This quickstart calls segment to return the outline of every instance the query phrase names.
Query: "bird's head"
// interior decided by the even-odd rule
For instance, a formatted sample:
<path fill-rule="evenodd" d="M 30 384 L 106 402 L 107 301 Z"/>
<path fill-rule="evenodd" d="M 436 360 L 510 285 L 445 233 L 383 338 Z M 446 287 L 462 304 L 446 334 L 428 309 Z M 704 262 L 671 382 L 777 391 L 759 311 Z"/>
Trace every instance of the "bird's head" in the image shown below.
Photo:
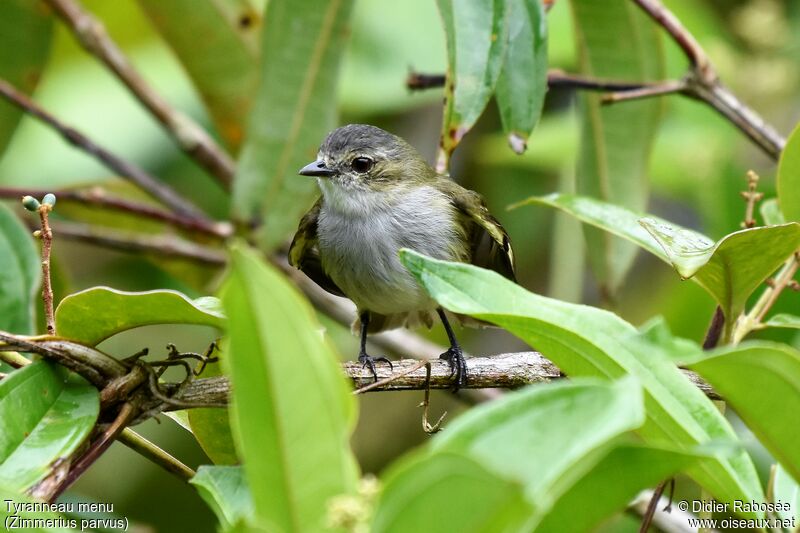
<path fill-rule="evenodd" d="M 352 124 L 333 130 L 321 145 L 316 160 L 301 169 L 299 175 L 318 177 L 323 190 L 332 186 L 339 189 L 358 191 L 390 191 L 402 186 L 412 186 L 430 178 L 435 173 L 416 150 L 401 138 L 372 125 Z"/>

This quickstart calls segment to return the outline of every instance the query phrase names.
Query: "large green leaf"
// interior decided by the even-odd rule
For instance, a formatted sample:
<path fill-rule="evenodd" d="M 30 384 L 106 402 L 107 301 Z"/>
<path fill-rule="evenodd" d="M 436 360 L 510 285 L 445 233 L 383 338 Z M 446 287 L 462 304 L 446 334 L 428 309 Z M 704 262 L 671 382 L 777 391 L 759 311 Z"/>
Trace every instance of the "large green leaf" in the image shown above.
<path fill-rule="evenodd" d="M 786 220 L 800 222 L 800 124 L 791 134 L 781 155 L 778 168 L 777 183 L 778 200 L 783 214 Z"/>
<path fill-rule="evenodd" d="M 562 194 L 553 194 L 542 197 L 533 197 L 516 205 L 539 204 L 554 207 L 572 215 L 582 221 L 629 240 L 672 265 L 683 279 L 691 278 L 707 290 L 722 307 L 729 325 L 736 319 L 753 291 L 783 263 L 800 244 L 800 224 L 795 223 L 747 229 L 727 235 L 716 243 L 700 233 L 671 223 L 665 220 L 591 198 Z"/>
<path fill-rule="evenodd" d="M 232 418 L 235 439 L 253 497 L 258 523 L 271 530 L 292 531 L 318 531 L 322 528 L 327 503 L 332 496 L 355 491 L 358 477 L 356 463 L 347 443 L 355 420 L 355 403 L 340 368 L 334 351 L 321 335 L 314 313 L 304 298 L 278 271 L 262 262 L 256 253 L 236 247 L 232 252 L 230 271 L 221 296 L 228 316 L 229 349 L 223 363 L 231 380 L 233 393 Z"/>
<path fill-rule="evenodd" d="M 178 291 L 166 290 L 158 290 L 142 292 L 127 292 L 105 287 L 94 287 L 65 297 L 56 309 L 56 330 L 60 336 L 92 346 L 122 331 L 153 324 L 182 324 L 205 325 L 221 328 L 225 319 L 218 300 L 212 297 L 205 297 L 192 300 Z"/>
<path fill-rule="evenodd" d="M 800 246 L 800 223 L 792 223 L 776 226 L 751 228 L 729 234 L 714 244 L 696 239 L 694 232 L 688 233 L 679 227 L 662 221 L 647 218 L 639 221 L 662 246 L 671 263 L 682 278 L 693 278 L 714 297 L 721 307 L 729 324 L 733 322 L 743 310 L 749 296 L 767 278 Z"/>
<path fill-rule="evenodd" d="M 71 533 L 80 531 L 78 521 L 53 512 L 42 511 L 42 502 L 33 500 L 23 494 L 0 487 L 0 499 L 3 503 L 0 507 L 0 521 L 7 531 L 15 529 L 26 531 L 53 533 Z M 43 527 L 32 528 L 23 526 L 27 520 L 35 520 L 50 521 L 49 523 L 43 522 Z"/>
<path fill-rule="evenodd" d="M 715 350 L 709 357 L 688 365 L 710 382 L 715 389 L 731 405 L 764 445 L 795 479 L 800 479 L 800 426 L 797 419 L 800 408 L 800 352 L 784 344 L 761 342 L 748 342 L 735 347 L 728 347 Z"/>
<path fill-rule="evenodd" d="M 262 14 L 257 2 L 250 0 L 171 0 L 167 2 L 159 0 L 138 0 L 141 7 L 178 57 L 204 101 L 220 135 L 232 149 L 237 150 L 243 139 L 247 117 L 249 113 L 257 84 L 258 62 L 260 51 L 260 32 L 262 24 Z"/>
<path fill-rule="evenodd" d="M 736 441 L 735 433 L 713 404 L 679 370 L 671 361 L 702 352 L 696 344 L 671 337 L 663 328 L 651 328 L 641 332 L 614 314 L 595 308 L 563 302 L 536 295 L 492 272 L 469 265 L 434 260 L 404 249 L 400 258 L 434 298 L 448 310 L 477 317 L 505 328 L 543 353 L 571 376 L 596 376 L 612 380 L 631 374 L 637 377 L 644 387 L 647 421 L 639 432 L 646 442 L 658 445 L 668 443 L 680 451 L 690 451 L 696 446 L 713 440 Z M 744 451 L 728 456 L 702 460 L 689 470 L 689 474 L 721 501 L 748 500 L 762 501 L 763 494 L 751 459 Z"/>
<path fill-rule="evenodd" d="M 661 105 L 658 99 L 649 99 L 603 107 L 598 94 L 581 94 L 583 121 L 577 175 L 577 192 L 639 211 L 646 209 L 648 194 L 647 164 L 659 121 Z M 633 3 L 626 0 L 571 0 L 581 73 L 594 78 L 635 81 L 654 81 L 663 78 L 664 62 L 658 27 Z M 591 265 L 603 291 L 611 295 L 617 290 L 633 261 L 636 247 L 586 227 L 587 247 Z"/>
<path fill-rule="evenodd" d="M 447 172 L 451 154 L 463 137 L 476 122 L 492 96 L 502 68 L 507 46 L 509 2 L 502 0 L 437 0 L 446 35 L 448 58 L 447 80 L 445 87 L 445 101 L 439 153 L 437 160 L 437 171 Z"/>
<path fill-rule="evenodd" d="M 39 255 L 30 233 L 5 205 L 0 204 L 0 329 L 22 334 L 32 334 L 34 329 L 35 306 L 38 302 L 37 293 L 41 277 L 41 269 Z"/>
<path fill-rule="evenodd" d="M 547 87 L 547 18 L 540 0 L 509 0 L 508 44 L 505 59 L 496 85 L 496 98 L 505 134 L 512 149 L 518 153 L 524 152 L 528 138 L 539 120 L 541 114 Z"/>
<path fill-rule="evenodd" d="M 53 30 L 53 22 L 48 10 L 42 0 L 3 0 L 0 4 L 0 77 L 27 94 L 31 94 L 37 85 L 49 53 Z M 3 152 L 24 112 L 3 99 L 0 103 L 0 156 Z"/>
<path fill-rule="evenodd" d="M 213 408 L 191 409 L 187 410 L 187 418 L 190 429 L 205 453 L 217 465 L 233 465 L 239 462 L 232 436 L 229 419 L 229 412 L 227 408 L 217 407 Z M 211 363 L 206 365 L 202 375 L 204 378 L 222 375 L 221 363 Z"/>
<path fill-rule="evenodd" d="M 462 455 L 439 453 L 412 460 L 407 460 L 394 468 L 386 478 L 386 486 L 383 492 L 370 530 L 374 533 L 393 532 L 434 531 L 438 533 L 493 533 L 523 531 L 524 524 L 532 513 L 532 507 L 525 501 L 522 486 L 512 481 L 508 481 L 488 471 L 478 463 Z"/>
<path fill-rule="evenodd" d="M 270 0 L 263 32 L 263 44 L 260 72 L 261 80 L 248 128 L 248 135 L 241 157 L 233 189 L 233 218 L 248 222 L 260 217 L 263 225 L 259 238 L 264 249 L 270 249 L 282 243 L 317 194 L 316 181 L 296 174 L 300 168 L 314 159 L 324 136 L 335 126 L 336 108 L 336 90 L 340 59 L 348 29 L 348 23 L 353 0 Z"/>
<path fill-rule="evenodd" d="M 241 520 L 246 520 L 252 518 L 254 512 L 252 498 L 248 487 L 245 481 L 245 476 L 241 466 L 210 466 L 204 465 L 199 467 L 195 476 L 189 482 L 196 486 L 200 495 L 214 512 L 223 528 L 229 527 Z"/>
<path fill-rule="evenodd" d="M 93 428 L 99 412 L 99 396 L 96 389 L 77 376 L 68 377 L 64 369 L 45 361 L 38 361 L 13 372 L 0 382 L 0 486 L 10 490 L 24 491 L 47 475 L 52 464 L 60 459 L 65 458 L 81 444 Z"/>

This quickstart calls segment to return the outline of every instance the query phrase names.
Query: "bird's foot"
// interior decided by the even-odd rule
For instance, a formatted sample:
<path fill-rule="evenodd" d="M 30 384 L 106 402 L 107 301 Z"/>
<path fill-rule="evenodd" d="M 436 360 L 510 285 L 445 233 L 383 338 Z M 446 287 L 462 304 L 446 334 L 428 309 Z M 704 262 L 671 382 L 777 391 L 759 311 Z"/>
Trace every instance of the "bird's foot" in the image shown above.
<path fill-rule="evenodd" d="M 450 348 L 445 352 L 440 355 L 440 359 L 448 360 L 451 370 L 451 377 L 455 377 L 453 391 L 456 392 L 467 384 L 467 365 L 461 347 L 455 346 Z"/>
<path fill-rule="evenodd" d="M 358 361 L 362 364 L 362 368 L 369 368 L 375 379 L 375 381 L 378 381 L 378 377 L 376 372 L 375 363 L 378 362 L 384 362 L 388 364 L 391 370 L 393 370 L 393 366 L 391 361 L 387 358 L 382 356 L 377 357 L 373 357 L 363 352 L 358 355 Z"/>

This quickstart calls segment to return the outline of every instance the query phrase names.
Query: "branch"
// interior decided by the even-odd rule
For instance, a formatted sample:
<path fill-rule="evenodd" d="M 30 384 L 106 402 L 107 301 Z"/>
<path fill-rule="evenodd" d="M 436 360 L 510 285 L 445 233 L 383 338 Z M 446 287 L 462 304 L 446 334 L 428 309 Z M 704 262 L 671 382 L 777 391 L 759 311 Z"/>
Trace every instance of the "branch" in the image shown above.
<path fill-rule="evenodd" d="M 70 144 L 82 150 L 95 158 L 122 177 L 127 179 L 174 211 L 188 217 L 205 220 L 210 223 L 205 215 L 195 206 L 172 189 L 136 165 L 122 159 L 111 152 L 100 146 L 78 131 L 63 123 L 4 80 L 0 78 L 0 95 L 27 113 L 53 128 Z"/>
<path fill-rule="evenodd" d="M 127 213 L 144 218 L 148 218 L 178 228 L 202 233 L 219 238 L 226 238 L 231 236 L 233 232 L 232 226 L 229 222 L 213 221 L 181 215 L 147 203 L 138 202 L 124 198 L 109 196 L 102 187 L 96 186 L 85 190 L 64 189 L 53 191 L 42 189 L 0 187 L 0 198 L 19 198 L 27 195 L 38 198 L 49 192 L 54 192 L 60 201 L 73 202 Z"/>
<path fill-rule="evenodd" d="M 222 184 L 226 189 L 230 188 L 235 171 L 235 163 L 231 158 L 208 134 L 202 127 L 186 115 L 171 107 L 156 91 L 152 89 L 128 60 L 122 51 L 110 37 L 102 23 L 83 8 L 77 0 L 47 0 L 47 2 L 67 26 L 84 49 L 101 61 L 115 74 L 162 125 L 184 151 Z"/>

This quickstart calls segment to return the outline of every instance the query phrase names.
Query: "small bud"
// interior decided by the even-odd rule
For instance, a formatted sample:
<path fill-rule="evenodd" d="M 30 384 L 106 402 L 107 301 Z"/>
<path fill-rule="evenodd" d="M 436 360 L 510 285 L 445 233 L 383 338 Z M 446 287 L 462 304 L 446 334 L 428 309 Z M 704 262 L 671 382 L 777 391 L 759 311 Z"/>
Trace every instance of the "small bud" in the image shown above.
<path fill-rule="evenodd" d="M 40 202 L 35 198 L 27 195 L 22 198 L 22 204 L 25 208 L 25 209 L 29 211 L 34 212 L 38 211 L 40 206 Z"/>
<path fill-rule="evenodd" d="M 41 230 L 35 230 L 33 233 L 34 238 L 40 238 L 42 234 Z"/>
<path fill-rule="evenodd" d="M 44 196 L 42 203 L 51 207 L 55 205 L 56 201 L 56 197 L 53 193 L 49 193 Z"/>

